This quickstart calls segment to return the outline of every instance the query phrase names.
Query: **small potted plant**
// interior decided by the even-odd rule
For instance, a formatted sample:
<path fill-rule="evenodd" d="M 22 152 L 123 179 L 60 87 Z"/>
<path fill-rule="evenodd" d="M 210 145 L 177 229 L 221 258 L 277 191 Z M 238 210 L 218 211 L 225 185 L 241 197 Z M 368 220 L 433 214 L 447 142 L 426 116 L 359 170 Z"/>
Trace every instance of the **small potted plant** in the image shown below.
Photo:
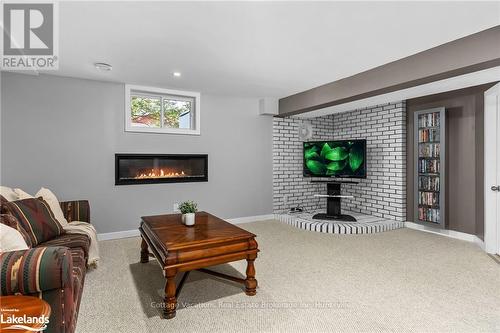
<path fill-rule="evenodd" d="M 187 226 L 193 226 L 195 223 L 195 214 L 197 210 L 197 205 L 195 202 L 191 201 L 185 201 L 180 204 L 179 207 L 180 212 L 183 214 L 182 217 L 183 223 Z"/>

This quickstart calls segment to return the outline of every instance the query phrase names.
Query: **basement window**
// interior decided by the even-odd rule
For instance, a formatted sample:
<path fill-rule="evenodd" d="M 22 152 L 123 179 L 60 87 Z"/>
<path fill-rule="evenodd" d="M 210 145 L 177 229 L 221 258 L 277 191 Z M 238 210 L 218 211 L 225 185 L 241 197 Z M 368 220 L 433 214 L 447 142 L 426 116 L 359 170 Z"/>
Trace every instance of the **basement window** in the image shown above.
<path fill-rule="evenodd" d="M 125 85 L 125 91 L 126 104 L 125 113 L 125 130 L 131 132 L 162 133 L 177 134 L 200 135 L 200 94 L 196 92 L 181 91 L 132 85 Z"/>

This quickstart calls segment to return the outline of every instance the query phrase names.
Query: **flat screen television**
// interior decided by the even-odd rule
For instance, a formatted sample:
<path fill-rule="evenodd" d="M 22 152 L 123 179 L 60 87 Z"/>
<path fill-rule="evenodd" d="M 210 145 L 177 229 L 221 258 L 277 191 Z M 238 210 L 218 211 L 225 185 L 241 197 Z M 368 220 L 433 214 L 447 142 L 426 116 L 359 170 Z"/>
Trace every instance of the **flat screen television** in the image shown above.
<path fill-rule="evenodd" d="M 366 140 L 361 139 L 359 140 L 323 141 L 303 142 L 303 175 L 307 177 L 328 177 L 351 178 L 366 178 Z"/>

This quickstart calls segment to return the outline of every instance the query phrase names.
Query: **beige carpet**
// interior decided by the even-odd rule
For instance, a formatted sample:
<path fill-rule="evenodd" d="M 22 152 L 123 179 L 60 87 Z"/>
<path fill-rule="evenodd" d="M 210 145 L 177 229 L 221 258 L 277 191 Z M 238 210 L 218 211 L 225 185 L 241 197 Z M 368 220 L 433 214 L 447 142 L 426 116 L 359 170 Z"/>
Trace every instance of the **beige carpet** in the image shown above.
<path fill-rule="evenodd" d="M 160 319 L 159 304 L 163 293 L 164 283 L 161 269 L 153 259 L 147 264 L 139 264 L 139 238 L 101 242 L 102 261 L 100 267 L 87 275 L 77 329 L 80 333 L 103 332 L 500 332 L 500 266 L 474 244 L 408 229 L 403 229 L 368 235 L 335 235 L 304 231 L 276 221 L 265 221 L 240 225 L 257 235 L 261 253 L 255 264 L 259 286 L 256 297 L 247 297 L 240 285 L 197 272 L 192 272 L 182 291 L 176 318 L 171 320 Z M 215 267 L 220 271 L 242 275 L 245 270 L 244 261 Z"/>

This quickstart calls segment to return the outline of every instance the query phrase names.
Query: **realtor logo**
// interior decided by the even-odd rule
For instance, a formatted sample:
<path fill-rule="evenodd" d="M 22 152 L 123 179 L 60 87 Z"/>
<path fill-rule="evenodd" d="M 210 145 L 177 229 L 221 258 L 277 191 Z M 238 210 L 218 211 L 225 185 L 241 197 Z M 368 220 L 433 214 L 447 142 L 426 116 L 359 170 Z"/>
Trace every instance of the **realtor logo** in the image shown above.
<path fill-rule="evenodd" d="M 0 304 L 2 304 L 0 308 L 0 332 L 39 332 L 47 330 L 50 321 L 51 307 L 45 300 L 32 296 L 13 295 L 9 296 L 0 296 Z"/>
<path fill-rule="evenodd" d="M 58 44 L 57 3 L 46 2 L 42 3 L 30 3 L 4 2 L 2 5 L 3 30 L 1 69 L 8 70 L 54 70 L 58 69 Z"/>

